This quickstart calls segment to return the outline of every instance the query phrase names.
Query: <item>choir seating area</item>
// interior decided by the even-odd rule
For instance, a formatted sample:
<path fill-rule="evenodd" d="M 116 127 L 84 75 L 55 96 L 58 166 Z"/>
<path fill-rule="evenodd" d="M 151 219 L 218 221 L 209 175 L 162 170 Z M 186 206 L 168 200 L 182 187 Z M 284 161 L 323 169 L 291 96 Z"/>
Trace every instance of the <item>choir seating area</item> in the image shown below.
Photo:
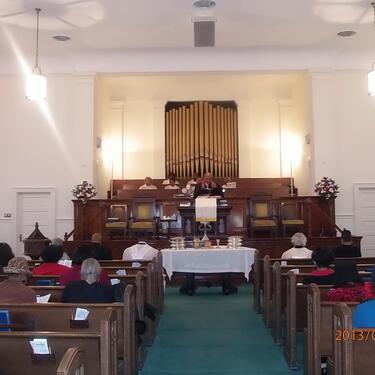
<path fill-rule="evenodd" d="M 308 237 L 336 236 L 334 199 L 326 201 L 316 196 L 300 196 L 295 188 L 292 197 L 290 192 L 291 178 L 239 178 L 235 180 L 238 188 L 225 190 L 223 199 L 218 202 L 218 212 L 222 208 L 226 213 L 220 217 L 215 235 L 223 237 L 230 235 L 239 235 L 252 238 L 287 237 L 296 231 L 303 231 Z M 99 232 L 109 239 L 135 238 L 139 235 L 147 235 L 154 238 L 184 235 L 192 238 L 193 233 L 186 228 L 187 220 L 182 220 L 180 206 L 194 207 L 194 200 L 190 195 L 182 193 L 182 190 L 164 190 L 161 180 L 153 180 L 153 184 L 160 187 L 156 190 L 138 190 L 139 186 L 143 185 L 143 180 L 113 180 L 108 195 L 108 199 L 92 199 L 86 202 L 74 199 L 74 227 L 72 232 L 66 234 L 66 239 L 87 240 L 94 233 Z M 188 179 L 180 179 L 180 187 L 185 187 Z M 194 216 L 190 216 L 188 226 L 194 226 Z M 225 179 L 218 179 L 217 184 L 224 184 Z M 140 211 L 145 216 L 139 217 Z"/>

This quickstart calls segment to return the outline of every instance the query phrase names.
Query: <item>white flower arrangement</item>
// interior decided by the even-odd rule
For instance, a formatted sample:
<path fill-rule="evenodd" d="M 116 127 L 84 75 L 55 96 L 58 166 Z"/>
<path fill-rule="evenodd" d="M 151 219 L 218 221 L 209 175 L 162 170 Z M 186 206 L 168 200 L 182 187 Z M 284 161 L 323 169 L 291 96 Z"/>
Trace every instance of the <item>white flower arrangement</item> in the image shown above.
<path fill-rule="evenodd" d="M 86 181 L 83 181 L 82 184 L 78 184 L 72 191 L 73 195 L 73 197 L 80 200 L 84 203 L 85 203 L 90 199 L 97 195 L 97 193 L 94 186 Z"/>
<path fill-rule="evenodd" d="M 314 190 L 318 195 L 319 196 L 327 200 L 334 198 L 336 198 L 339 192 L 339 187 L 333 179 L 328 177 L 323 177 L 322 179 L 315 184 L 315 188 Z"/>

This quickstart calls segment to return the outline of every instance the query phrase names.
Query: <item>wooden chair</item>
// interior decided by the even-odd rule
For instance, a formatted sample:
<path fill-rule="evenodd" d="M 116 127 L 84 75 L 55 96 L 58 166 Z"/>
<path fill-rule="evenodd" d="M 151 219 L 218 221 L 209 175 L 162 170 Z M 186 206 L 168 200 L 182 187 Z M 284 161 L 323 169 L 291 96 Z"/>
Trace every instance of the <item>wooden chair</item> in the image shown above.
<path fill-rule="evenodd" d="M 299 231 L 304 231 L 305 223 L 304 219 L 303 206 L 303 201 L 285 201 L 280 203 L 280 220 L 283 236 L 285 236 L 292 231 L 288 230 L 293 229 L 293 233 Z"/>
<path fill-rule="evenodd" d="M 128 215 L 127 205 L 114 204 L 109 206 L 108 215 L 106 219 L 105 228 L 105 232 L 107 236 L 111 239 L 113 238 L 113 235 L 119 234 L 123 237 L 125 237 L 127 233 L 129 220 Z"/>
<path fill-rule="evenodd" d="M 269 232 L 272 236 L 276 236 L 278 231 L 278 227 L 277 216 L 274 211 L 274 207 L 271 196 L 265 196 L 263 197 L 254 197 L 250 199 L 250 206 L 249 227 L 250 237 L 254 237 L 255 232 Z"/>
<path fill-rule="evenodd" d="M 151 198 L 133 198 L 133 204 L 132 211 L 129 223 L 129 234 L 133 235 L 138 232 L 151 233 L 154 239 L 157 234 L 157 230 L 159 223 L 159 218 L 156 214 L 156 206 L 155 199 Z"/>

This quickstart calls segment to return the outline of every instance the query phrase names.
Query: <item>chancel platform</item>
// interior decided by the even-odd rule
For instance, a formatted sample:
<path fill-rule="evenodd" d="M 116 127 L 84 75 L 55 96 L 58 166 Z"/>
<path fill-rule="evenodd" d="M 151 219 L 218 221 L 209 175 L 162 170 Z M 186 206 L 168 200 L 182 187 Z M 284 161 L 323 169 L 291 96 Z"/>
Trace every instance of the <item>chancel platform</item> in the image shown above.
<path fill-rule="evenodd" d="M 240 235 L 245 237 L 258 238 L 289 236 L 293 231 L 302 230 L 308 237 L 331 236 L 336 236 L 334 200 L 324 200 L 316 196 L 290 196 L 290 178 L 269 178 L 257 179 L 245 178 L 236 180 L 237 189 L 226 189 L 224 198 L 227 202 L 227 212 L 231 207 L 225 221 L 225 235 Z M 74 225 L 73 236 L 74 240 L 88 240 L 92 234 L 97 232 L 101 233 L 107 238 L 119 239 L 131 237 L 131 223 L 135 210 L 135 203 L 143 200 L 153 201 L 153 211 L 149 219 L 156 228 L 148 231 L 156 237 L 160 236 L 160 218 L 175 217 L 177 221 L 170 223 L 169 234 L 174 235 L 187 234 L 184 218 L 184 206 L 188 203 L 194 204 L 192 197 L 182 193 L 182 190 L 164 190 L 161 180 L 152 180 L 159 189 L 153 190 L 137 190 L 144 181 L 140 180 L 113 180 L 111 186 L 111 199 L 93 199 L 84 203 L 79 200 L 74 200 Z M 113 238 L 106 229 L 109 219 L 113 219 L 114 211 L 122 225 Z M 186 181 L 180 179 L 180 186 L 184 188 Z"/>

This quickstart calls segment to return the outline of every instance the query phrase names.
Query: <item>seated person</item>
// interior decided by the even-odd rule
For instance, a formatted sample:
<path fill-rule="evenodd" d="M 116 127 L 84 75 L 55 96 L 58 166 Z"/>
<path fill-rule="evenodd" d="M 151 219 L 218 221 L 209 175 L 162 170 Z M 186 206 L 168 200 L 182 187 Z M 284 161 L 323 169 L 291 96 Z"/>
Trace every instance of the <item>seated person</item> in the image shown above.
<path fill-rule="evenodd" d="M 143 241 L 139 241 L 138 243 L 132 246 L 127 248 L 124 250 L 122 259 L 125 260 L 131 261 L 140 260 L 148 260 L 150 261 L 158 255 L 158 250 L 155 249 Z"/>
<path fill-rule="evenodd" d="M 305 247 L 306 245 L 307 240 L 306 236 L 302 233 L 297 232 L 291 237 L 291 241 L 294 246 L 288 250 L 283 253 L 281 257 L 283 259 L 298 259 L 311 258 L 312 252 L 312 251 Z"/>
<path fill-rule="evenodd" d="M 144 182 L 144 184 L 139 187 L 139 190 L 156 190 L 157 188 L 158 187 L 152 184 L 152 179 L 149 177 L 145 177 Z"/>
<path fill-rule="evenodd" d="M 172 179 L 174 180 L 176 185 L 179 185 L 179 183 L 176 179 L 176 174 L 172 172 L 171 172 L 168 177 L 168 178 L 163 181 L 162 184 L 164 185 L 168 185 L 170 184 L 170 180 Z"/>
<path fill-rule="evenodd" d="M 222 186 L 224 189 L 233 189 L 237 188 L 237 183 L 236 181 L 232 181 L 231 177 L 229 177 L 226 179 L 226 183 Z"/>
<path fill-rule="evenodd" d="M 311 257 L 317 269 L 311 272 L 311 276 L 307 277 L 303 280 L 303 284 L 309 284 L 314 283 L 320 285 L 328 285 L 333 284 L 334 273 L 333 269 L 329 268 L 334 261 L 334 256 L 333 252 L 326 248 L 322 247 L 319 247 L 315 250 L 314 250 Z"/>
<path fill-rule="evenodd" d="M 194 186 L 199 182 L 200 178 L 198 174 L 199 173 L 194 173 L 192 179 L 190 179 L 187 183 L 187 185 Z"/>
<path fill-rule="evenodd" d="M 336 261 L 335 266 L 335 271 L 334 276 L 333 283 L 335 287 L 327 292 L 324 298 L 329 301 L 361 302 L 370 298 L 371 298 L 371 293 L 369 293 L 368 289 L 364 287 L 362 280 L 359 274 L 355 262 L 345 261 Z"/>
<path fill-rule="evenodd" d="M 341 246 L 336 247 L 334 251 L 335 256 L 336 258 L 343 257 L 361 257 L 361 253 L 360 249 L 352 244 L 352 236 L 350 231 L 345 229 L 342 231 L 341 242 Z"/>
<path fill-rule="evenodd" d="M 208 172 L 204 174 L 204 178 L 199 181 L 200 182 L 195 185 L 194 198 L 195 198 L 199 196 L 223 196 L 223 191 L 220 185 L 216 184 L 213 180 L 213 176 L 212 173 Z"/>
<path fill-rule="evenodd" d="M 31 288 L 25 285 L 28 279 L 31 274 L 28 267 L 28 263 L 26 259 L 22 257 L 14 257 L 10 259 L 7 266 L 3 268 L 3 273 L 7 275 L 7 279 L 0 283 L 0 303 L 29 303 L 36 302 L 36 295 L 35 291 Z"/>
<path fill-rule="evenodd" d="M 92 257 L 83 261 L 80 272 L 80 280 L 73 281 L 67 284 L 62 295 L 62 301 L 69 303 L 111 303 L 115 301 L 114 296 L 113 286 L 105 285 L 99 282 L 101 272 L 101 268 L 98 261 Z"/>
<path fill-rule="evenodd" d="M 81 273 L 81 266 L 84 260 L 91 258 L 93 258 L 93 251 L 91 245 L 80 245 L 76 251 L 72 260 L 72 266 L 69 271 L 62 275 L 59 280 L 62 285 L 66 285 L 73 281 L 81 280 L 80 271 Z M 107 285 L 110 285 L 110 281 L 107 273 L 104 270 L 100 275 L 100 283 Z"/>
<path fill-rule="evenodd" d="M 91 238 L 91 246 L 93 253 L 93 257 L 98 260 L 112 260 L 112 254 L 111 250 L 107 248 L 102 245 L 102 237 L 101 233 L 94 233 Z"/>
<path fill-rule="evenodd" d="M 50 244 L 53 245 L 60 247 L 62 250 L 63 248 L 63 240 L 60 238 L 56 237 L 52 239 Z M 63 255 L 61 259 L 66 260 L 70 260 L 70 258 L 67 253 L 63 251 Z"/>
<path fill-rule="evenodd" d="M 14 258 L 14 253 L 13 253 L 11 248 L 7 243 L 3 242 L 1 242 L 0 245 L 0 274 L 4 273 L 3 272 L 3 267 L 6 267 L 11 259 Z"/>
<path fill-rule="evenodd" d="M 63 252 L 61 247 L 56 246 L 52 245 L 49 245 L 42 251 L 41 256 L 43 263 L 32 270 L 33 275 L 58 275 L 60 276 L 69 271 L 71 269 L 68 267 L 57 263 L 62 258 Z"/>
<path fill-rule="evenodd" d="M 180 189 L 179 184 L 178 186 L 177 182 L 174 178 L 170 178 L 169 180 L 169 184 L 165 186 L 165 189 Z"/>

